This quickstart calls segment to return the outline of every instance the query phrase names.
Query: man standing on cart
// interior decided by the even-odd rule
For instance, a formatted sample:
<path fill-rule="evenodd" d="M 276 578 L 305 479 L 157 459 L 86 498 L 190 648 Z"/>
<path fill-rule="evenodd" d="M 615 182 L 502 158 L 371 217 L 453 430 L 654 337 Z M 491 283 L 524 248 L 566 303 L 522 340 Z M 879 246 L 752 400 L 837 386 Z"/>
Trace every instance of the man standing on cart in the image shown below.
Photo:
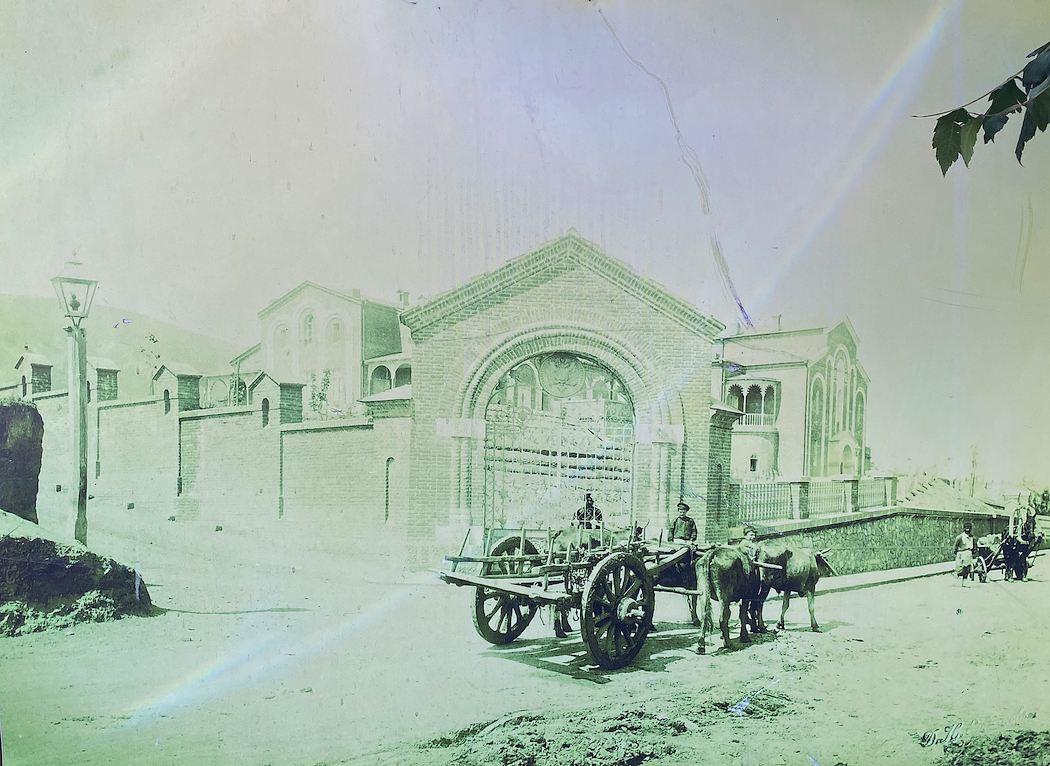
<path fill-rule="evenodd" d="M 679 515 L 672 523 L 669 535 L 669 541 L 679 540 L 690 542 L 695 542 L 697 535 L 697 530 L 695 522 L 688 516 L 689 506 L 684 502 L 679 502 L 677 507 Z"/>

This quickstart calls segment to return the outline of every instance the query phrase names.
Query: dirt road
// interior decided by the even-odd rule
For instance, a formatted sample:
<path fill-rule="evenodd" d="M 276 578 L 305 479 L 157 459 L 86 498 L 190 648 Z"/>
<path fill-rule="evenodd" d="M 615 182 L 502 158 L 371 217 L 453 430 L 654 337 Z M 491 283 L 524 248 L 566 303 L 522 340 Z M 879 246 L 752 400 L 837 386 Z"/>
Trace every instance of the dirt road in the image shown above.
<path fill-rule="evenodd" d="M 0 720 L 6 764 L 239 764 L 650 763 L 823 764 L 934 763 L 943 746 L 922 746 L 924 732 L 966 738 L 1013 729 L 1045 729 L 1050 718 L 1050 667 L 1045 646 L 1050 626 L 1050 588 L 1041 559 L 1028 583 L 1004 583 L 998 575 L 986 585 L 962 588 L 948 575 L 817 597 L 821 634 L 810 633 L 804 602 L 793 604 L 785 632 L 700 658 L 682 598 L 661 593 L 657 607 L 657 627 L 633 667 L 610 674 L 591 666 L 579 637 L 557 640 L 539 620 L 512 646 L 493 649 L 476 635 L 470 617 L 472 592 L 351 559 L 285 539 L 266 548 L 231 534 L 204 539 L 175 529 L 165 535 L 108 542 L 139 563 L 155 604 L 170 610 L 159 616 L 75 627 L 67 631 L 0 640 Z M 780 604 L 769 603 L 766 619 L 773 623 Z"/>

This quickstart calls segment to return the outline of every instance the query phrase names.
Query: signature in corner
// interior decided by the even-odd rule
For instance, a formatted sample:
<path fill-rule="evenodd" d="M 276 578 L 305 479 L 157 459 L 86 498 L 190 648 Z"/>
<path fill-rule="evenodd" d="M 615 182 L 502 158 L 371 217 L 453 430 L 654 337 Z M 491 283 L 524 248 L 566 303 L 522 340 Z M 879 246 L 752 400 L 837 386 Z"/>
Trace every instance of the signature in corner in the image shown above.
<path fill-rule="evenodd" d="M 943 730 L 927 731 L 920 737 L 920 746 L 927 747 L 936 744 L 944 744 L 961 742 L 962 736 L 962 722 L 943 727 Z"/>

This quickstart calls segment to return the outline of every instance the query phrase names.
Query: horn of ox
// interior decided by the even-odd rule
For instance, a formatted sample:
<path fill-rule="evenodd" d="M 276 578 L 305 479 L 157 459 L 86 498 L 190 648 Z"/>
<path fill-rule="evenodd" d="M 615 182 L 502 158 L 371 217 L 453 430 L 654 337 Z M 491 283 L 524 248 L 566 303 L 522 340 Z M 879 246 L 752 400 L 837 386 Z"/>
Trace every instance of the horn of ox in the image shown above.
<path fill-rule="evenodd" d="M 757 562 L 756 560 L 755 565 L 761 568 L 768 569 L 777 570 L 781 570 L 784 568 L 782 566 L 775 564 L 763 562 Z"/>

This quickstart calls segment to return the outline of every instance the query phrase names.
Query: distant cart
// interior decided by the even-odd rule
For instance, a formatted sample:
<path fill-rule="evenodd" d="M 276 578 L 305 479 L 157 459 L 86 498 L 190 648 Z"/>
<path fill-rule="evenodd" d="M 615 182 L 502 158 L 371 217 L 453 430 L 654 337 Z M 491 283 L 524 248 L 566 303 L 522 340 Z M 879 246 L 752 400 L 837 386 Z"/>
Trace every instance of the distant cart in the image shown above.
<path fill-rule="evenodd" d="M 494 645 L 510 644 L 524 632 L 542 606 L 552 606 L 561 615 L 576 613 L 581 637 L 595 663 L 606 670 L 625 668 L 636 658 L 652 628 L 656 590 L 696 595 L 697 591 L 674 585 L 658 585 L 658 581 L 676 582 L 675 568 L 692 567 L 696 554 L 711 547 L 666 544 L 661 541 L 636 540 L 628 531 L 610 531 L 603 528 L 553 532 L 549 529 L 521 529 L 514 532 L 485 530 L 486 556 L 463 556 L 466 539 L 458 555 L 444 558 L 452 566 L 438 574 L 448 584 L 475 587 L 473 618 L 478 634 Z M 474 573 L 461 570 L 466 564 L 479 571 Z"/>
<path fill-rule="evenodd" d="M 1013 576 L 1023 580 L 1038 554 L 1037 550 L 1043 538 L 1041 534 L 1035 541 L 1027 541 L 1028 551 L 1015 564 L 1013 572 L 1007 565 L 1007 558 L 1005 549 L 1008 542 L 1005 536 L 1000 534 L 979 538 L 974 557 L 973 572 L 982 584 L 986 582 L 990 571 L 1003 570 L 1005 579 L 1010 580 Z"/>

